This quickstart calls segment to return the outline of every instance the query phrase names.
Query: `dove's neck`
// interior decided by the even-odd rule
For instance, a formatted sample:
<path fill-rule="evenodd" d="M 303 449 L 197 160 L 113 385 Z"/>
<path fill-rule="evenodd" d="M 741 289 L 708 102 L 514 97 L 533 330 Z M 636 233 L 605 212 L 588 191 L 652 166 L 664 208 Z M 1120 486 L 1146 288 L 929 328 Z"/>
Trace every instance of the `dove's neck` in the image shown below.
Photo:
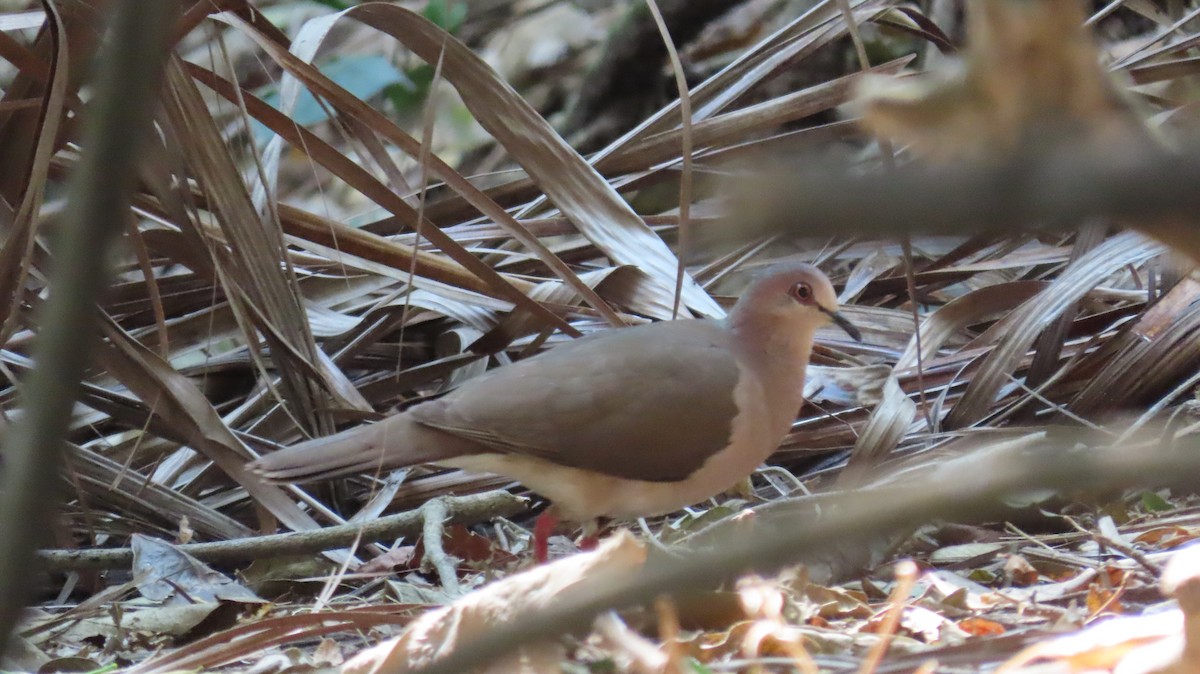
<path fill-rule="evenodd" d="M 754 373 L 762 383 L 765 392 L 769 397 L 789 406 L 794 414 L 803 402 L 802 396 L 806 366 L 811 356 L 814 331 L 807 326 L 794 325 L 792 321 L 780 321 L 777 316 L 756 316 L 743 313 L 730 316 L 730 328 L 734 351 L 740 362 Z"/>

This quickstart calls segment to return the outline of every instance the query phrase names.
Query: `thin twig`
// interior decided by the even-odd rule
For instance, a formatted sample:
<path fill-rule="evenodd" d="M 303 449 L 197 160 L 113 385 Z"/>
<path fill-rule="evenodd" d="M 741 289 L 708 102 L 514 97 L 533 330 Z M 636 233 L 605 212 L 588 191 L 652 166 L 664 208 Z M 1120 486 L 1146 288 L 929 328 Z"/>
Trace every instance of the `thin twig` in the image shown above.
<path fill-rule="evenodd" d="M 911 242 L 911 235 L 905 234 L 900 237 L 905 267 L 905 273 L 906 291 L 909 298 L 914 329 L 913 336 L 916 353 L 916 373 L 920 410 L 928 428 L 936 431 L 936 425 L 926 395 L 924 359 L 921 330 L 920 303 L 918 299 L 916 287 L 915 268 Z"/>
<path fill-rule="evenodd" d="M 1101 545 L 1108 547 L 1124 555 L 1139 565 L 1153 577 L 1158 578 L 1162 576 L 1163 570 L 1162 566 L 1151 560 L 1143 553 L 1132 546 L 1112 537 L 1099 532 L 1089 530 L 1081 525 L 1072 517 L 1064 515 L 1061 517 L 1076 530 L 1088 536 Z"/>
<path fill-rule="evenodd" d="M 181 550 L 203 561 L 239 561 L 317 552 L 345 547 L 361 535 L 364 542 L 406 537 L 416 537 L 424 530 L 421 512 L 416 510 L 379 518 L 367 523 L 350 523 L 316 530 L 178 546 Z M 526 500 L 506 491 L 496 490 L 481 494 L 446 498 L 445 502 L 449 512 L 448 522 L 470 525 L 496 517 L 510 516 L 526 511 Z M 52 571 L 83 569 L 128 568 L 132 562 L 132 550 L 128 548 L 79 550 L 44 550 L 39 552 L 37 562 L 40 568 Z"/>
<path fill-rule="evenodd" d="M 453 595 L 461 594 L 461 587 L 458 580 L 455 559 L 445 551 L 443 544 L 444 525 L 449 518 L 448 497 L 437 497 L 426 502 L 419 511 L 423 519 L 422 536 L 424 551 L 424 562 L 430 563 L 437 572 L 444 588 Z"/>
<path fill-rule="evenodd" d="M 681 132 L 680 136 L 682 160 L 682 166 L 680 175 L 678 241 L 676 253 L 678 262 L 671 319 L 677 318 L 681 300 L 686 269 L 685 262 L 691 249 L 691 229 L 689 221 L 693 187 L 693 150 L 692 117 L 690 97 L 682 63 L 665 20 L 655 0 L 645 0 L 662 38 L 671 64 L 678 93 L 681 119 Z"/>

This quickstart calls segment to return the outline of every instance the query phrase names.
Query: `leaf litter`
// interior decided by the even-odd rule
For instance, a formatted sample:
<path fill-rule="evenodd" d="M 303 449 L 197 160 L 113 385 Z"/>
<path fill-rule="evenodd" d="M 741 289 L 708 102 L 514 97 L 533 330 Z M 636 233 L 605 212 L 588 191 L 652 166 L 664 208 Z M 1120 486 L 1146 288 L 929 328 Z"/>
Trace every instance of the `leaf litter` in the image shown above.
<path fill-rule="evenodd" d="M 1098 241 L 1044 232 L 912 238 L 912 269 L 895 240 L 770 238 L 728 252 L 687 250 L 684 303 L 695 316 L 719 316 L 752 271 L 779 259 L 812 261 L 829 273 L 868 339 L 858 346 L 834 331 L 820 332 L 805 405 L 781 451 L 738 493 L 633 527 L 586 554 L 566 535 L 551 540 L 558 562 L 531 569 L 528 517 L 446 526 L 440 547 L 415 539 L 367 541 L 322 557 L 204 565 L 169 538 L 238 539 L 283 525 L 297 531 L 343 522 L 359 510 L 411 511 L 434 497 L 516 487 L 502 479 L 429 469 L 347 480 L 335 488 L 261 486 L 240 468 L 251 456 L 403 406 L 573 335 L 670 316 L 678 257 L 681 130 L 678 103 L 668 103 L 595 154 L 577 153 L 552 128 L 624 8 L 550 13 L 556 3 L 514 2 L 507 12 L 467 11 L 458 38 L 424 14 L 371 2 L 338 16 L 297 2 L 229 2 L 188 12 L 159 121 L 166 142 L 149 155 L 117 288 L 104 305 L 106 345 L 72 423 L 67 504 L 54 539 L 58 548 L 134 547 L 136 567 L 56 575 L 20 630 L 5 671 L 65 671 L 64 658 L 146 674 L 184 669 L 409 671 L 520 615 L 638 567 L 648 548 L 701 545 L 712 527 L 737 527 L 805 503 L 805 493 L 876 485 L 1072 424 L 1132 439 L 1125 417 L 1173 442 L 1197 425 L 1195 282 L 1175 251 L 1141 235 L 1100 222 Z M 943 521 L 884 537 L 868 551 L 832 551 L 827 562 L 602 617 L 592 628 L 515 654 L 527 671 L 872 671 L 935 671 L 939 668 L 1030 670 L 1054 661 L 1071 670 L 1194 671 L 1193 549 L 1200 525 L 1195 496 L 1167 489 L 1108 495 L 1023 494 L 1007 521 L 974 526 Z M 898 161 L 1002 158 L 1049 121 L 1077 138 L 1167 144 L 1190 129 L 1196 33 L 1188 3 L 1111 2 L 1089 14 L 1080 2 L 966 2 L 965 27 L 925 7 L 878 0 L 824 1 L 730 11 L 687 46 L 696 186 L 691 226 L 716 229 L 738 219 L 719 182 L 755 157 L 824 152 L 850 154 L 868 171 L 886 162 L 873 137 L 891 141 Z M 23 142 L 33 153 L 1 152 L 13 166 L 0 188 L 17 209 L 4 249 L 4 308 L 6 411 L 18 411 L 11 389 L 35 331 L 24 305 L 45 289 L 40 233 L 57 206 L 43 194 L 73 168 L 77 155 L 59 143 L 63 119 L 80 105 L 77 55 L 2 41 L 16 76 L 5 98 L 34 100 L 40 117 L 0 109 L 0 146 Z M 427 80 L 422 115 L 403 114 L 385 94 L 361 101 L 326 59 L 341 53 L 387 54 L 405 79 L 440 62 L 441 77 Z M 535 43 L 524 57 L 502 56 L 508 85 L 474 51 L 509 35 Z M 302 128 L 287 100 L 305 87 L 328 112 Z M 868 41 L 871 73 L 854 67 L 849 35 Z M 32 39 L 29 12 L 12 12 L 5 34 Z M 48 30 L 77 33 L 81 16 L 65 10 Z M 254 96 L 264 82 L 279 82 L 278 111 Z M 456 573 L 461 595 L 442 585 L 444 562 Z M 272 130 L 267 152 L 252 127 Z"/>

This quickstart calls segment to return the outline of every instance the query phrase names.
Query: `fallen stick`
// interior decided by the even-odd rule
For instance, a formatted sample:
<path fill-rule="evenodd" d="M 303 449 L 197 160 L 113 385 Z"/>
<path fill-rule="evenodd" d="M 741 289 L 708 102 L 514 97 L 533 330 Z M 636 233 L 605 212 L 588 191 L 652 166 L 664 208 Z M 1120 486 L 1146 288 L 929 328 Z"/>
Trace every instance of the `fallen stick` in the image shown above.
<path fill-rule="evenodd" d="M 414 538 L 422 533 L 425 518 L 422 510 L 418 509 L 376 519 L 370 522 L 338 525 L 310 531 L 268 535 L 222 541 L 179 545 L 180 549 L 202 561 L 211 562 L 231 562 L 318 552 L 347 546 L 360 536 L 363 543 L 403 536 Z M 526 500 L 502 489 L 479 494 L 457 497 L 445 497 L 444 502 L 447 514 L 444 524 L 473 524 L 494 518 L 511 516 L 526 511 Z M 129 568 L 133 557 L 131 548 L 99 548 L 93 549 L 67 550 L 63 549 L 42 550 L 37 553 L 37 565 L 45 571 Z"/>

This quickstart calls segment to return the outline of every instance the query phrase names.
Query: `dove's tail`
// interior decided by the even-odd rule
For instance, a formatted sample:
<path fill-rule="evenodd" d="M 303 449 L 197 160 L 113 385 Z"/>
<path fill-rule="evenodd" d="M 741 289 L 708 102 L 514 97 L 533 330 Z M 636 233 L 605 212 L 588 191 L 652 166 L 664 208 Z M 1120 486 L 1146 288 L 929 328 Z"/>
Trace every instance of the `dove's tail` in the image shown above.
<path fill-rule="evenodd" d="M 412 420 L 407 414 L 400 414 L 378 423 L 351 428 L 333 435 L 305 441 L 264 456 L 250 463 L 247 469 L 268 481 L 278 483 L 319 481 L 356 474 L 383 473 L 397 468 L 424 463 L 432 463 L 461 454 L 455 446 L 459 444 L 442 433 L 425 427 Z"/>

